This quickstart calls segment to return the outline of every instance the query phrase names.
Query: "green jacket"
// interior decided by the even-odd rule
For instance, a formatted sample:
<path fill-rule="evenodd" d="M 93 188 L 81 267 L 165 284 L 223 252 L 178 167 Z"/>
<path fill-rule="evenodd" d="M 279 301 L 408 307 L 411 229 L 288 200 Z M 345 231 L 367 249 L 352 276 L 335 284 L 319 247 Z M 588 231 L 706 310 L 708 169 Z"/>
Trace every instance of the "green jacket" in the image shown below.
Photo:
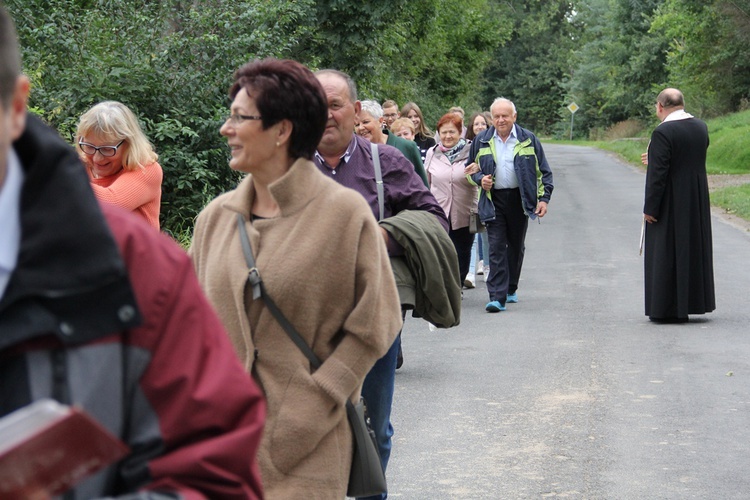
<path fill-rule="evenodd" d="M 429 188 L 428 178 L 424 168 L 419 148 L 415 142 L 403 139 L 392 134 L 387 131 L 383 131 L 387 138 L 386 144 L 396 148 L 412 163 L 416 172 L 422 179 L 425 185 Z"/>
<path fill-rule="evenodd" d="M 404 256 L 390 259 L 401 298 L 403 308 L 409 308 L 409 302 L 413 300 L 414 306 L 413 317 L 420 317 L 441 328 L 449 328 L 459 324 L 461 309 L 461 286 L 457 256 L 454 246 L 446 231 L 433 214 L 423 211 L 405 210 L 396 215 L 379 222 L 404 249 Z M 411 286 L 415 290 L 412 298 L 407 292 Z"/>

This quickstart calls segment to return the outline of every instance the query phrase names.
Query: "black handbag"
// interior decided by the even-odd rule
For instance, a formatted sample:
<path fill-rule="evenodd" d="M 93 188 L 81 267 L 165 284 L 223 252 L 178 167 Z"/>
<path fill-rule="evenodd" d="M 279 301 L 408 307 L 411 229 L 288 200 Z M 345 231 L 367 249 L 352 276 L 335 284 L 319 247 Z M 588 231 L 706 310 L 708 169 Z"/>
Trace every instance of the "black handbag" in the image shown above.
<path fill-rule="evenodd" d="M 474 234 L 481 233 L 486 231 L 486 227 L 482 223 L 477 212 L 473 210 L 470 210 L 469 219 L 469 233 Z"/>
<path fill-rule="evenodd" d="M 362 497 L 387 493 L 387 485 L 378 450 L 375 434 L 371 427 L 364 399 L 360 397 L 359 402 L 355 405 L 347 398 L 346 405 L 347 417 L 352 430 L 354 447 L 347 492 L 348 497 Z M 290 338 L 308 359 L 314 370 L 320 367 L 320 361 L 295 328 L 287 319 L 266 291 L 258 271 L 256 267 L 245 225 L 245 218 L 239 213 L 237 219 L 241 242 L 248 269 L 248 282 L 251 286 L 254 299 L 261 298 L 268 309 Z"/>

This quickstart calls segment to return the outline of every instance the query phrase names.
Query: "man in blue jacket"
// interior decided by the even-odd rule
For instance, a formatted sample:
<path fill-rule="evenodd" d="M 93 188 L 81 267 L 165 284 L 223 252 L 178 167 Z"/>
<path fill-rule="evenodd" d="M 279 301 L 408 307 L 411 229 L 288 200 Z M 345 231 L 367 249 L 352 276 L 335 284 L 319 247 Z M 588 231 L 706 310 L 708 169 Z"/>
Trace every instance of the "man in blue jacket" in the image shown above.
<path fill-rule="evenodd" d="M 506 303 L 518 303 L 517 289 L 525 250 L 525 238 L 529 218 L 543 217 L 547 212 L 547 207 L 553 188 L 551 170 L 547 162 L 540 142 L 532 132 L 515 124 L 517 115 L 514 103 L 504 98 L 496 98 L 490 109 L 493 126 L 478 135 L 472 144 L 467 164 L 476 171 L 468 176 L 471 183 L 481 186 L 478 209 L 481 221 L 486 225 L 490 251 L 490 273 L 486 283 L 490 297 L 485 311 L 497 312 L 506 310 Z"/>

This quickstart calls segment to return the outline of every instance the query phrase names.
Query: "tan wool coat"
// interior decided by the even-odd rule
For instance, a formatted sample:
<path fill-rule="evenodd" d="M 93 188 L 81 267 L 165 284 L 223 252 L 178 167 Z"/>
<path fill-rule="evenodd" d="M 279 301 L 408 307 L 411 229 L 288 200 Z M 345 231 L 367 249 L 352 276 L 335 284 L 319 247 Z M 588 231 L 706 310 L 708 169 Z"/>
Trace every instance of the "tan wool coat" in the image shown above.
<path fill-rule="evenodd" d="M 345 399 L 357 399 L 365 376 L 376 360 L 386 353 L 401 328 L 400 305 L 384 241 L 369 206 L 361 195 L 323 176 L 310 160 L 298 159 L 288 173 L 268 187 L 281 209 L 280 217 L 245 223 L 260 274 L 267 292 L 324 363 L 313 374 L 308 361 L 260 300 L 254 300 L 246 282 L 248 274 L 237 227 L 237 213 L 249 220 L 254 194 L 252 175 L 248 175 L 235 190 L 216 198 L 198 215 L 191 252 L 200 283 L 225 324 L 238 355 L 261 386 L 267 398 L 268 414 L 259 456 L 266 498 L 344 498 L 352 454 L 351 433 L 346 416 Z"/>

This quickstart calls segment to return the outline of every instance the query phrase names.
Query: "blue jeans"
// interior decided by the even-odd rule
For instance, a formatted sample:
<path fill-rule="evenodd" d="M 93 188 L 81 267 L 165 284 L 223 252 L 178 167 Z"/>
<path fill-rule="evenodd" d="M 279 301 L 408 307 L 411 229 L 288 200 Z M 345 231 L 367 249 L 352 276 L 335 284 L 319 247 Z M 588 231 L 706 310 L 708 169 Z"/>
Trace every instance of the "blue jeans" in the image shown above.
<path fill-rule="evenodd" d="M 486 230 L 484 233 L 478 233 L 479 245 L 479 260 L 483 261 L 484 266 L 489 266 L 490 261 L 489 252 L 489 241 Z"/>
<path fill-rule="evenodd" d="M 475 234 L 471 250 L 471 257 L 469 269 L 469 275 L 476 275 L 477 253 L 478 240 L 479 234 Z"/>
<path fill-rule="evenodd" d="M 390 419 L 395 383 L 395 374 L 398 354 L 401 341 L 399 334 L 387 353 L 376 362 L 366 377 L 363 385 L 362 394 L 366 402 L 368 412 L 377 441 L 382 466 L 385 472 L 392 447 L 392 438 L 394 431 Z M 387 498 L 387 494 L 362 498 L 368 500 L 383 499 Z"/>

